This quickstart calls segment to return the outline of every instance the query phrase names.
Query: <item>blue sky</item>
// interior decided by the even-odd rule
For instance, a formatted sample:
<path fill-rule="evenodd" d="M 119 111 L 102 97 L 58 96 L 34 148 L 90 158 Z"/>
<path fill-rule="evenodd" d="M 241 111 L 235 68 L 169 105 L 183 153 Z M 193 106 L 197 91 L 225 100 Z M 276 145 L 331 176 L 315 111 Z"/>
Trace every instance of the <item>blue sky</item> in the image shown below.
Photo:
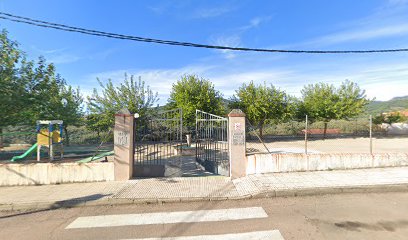
<path fill-rule="evenodd" d="M 0 0 L 0 10 L 17 15 L 91 29 L 145 37 L 238 47 L 318 50 L 337 50 L 391 48 L 408 48 L 408 0 L 328 0 L 291 1 L 283 0 L 267 1 L 247 0 L 203 1 L 181 0 L 177 1 L 85 0 Z M 0 28 L 6 28 L 12 38 L 18 41 L 31 59 L 42 55 L 55 64 L 59 73 L 72 85 L 79 86 L 86 97 L 97 84 L 96 77 L 104 81 L 110 78 L 117 83 L 123 81 L 125 73 L 141 76 L 160 96 L 160 103 L 165 104 L 173 83 L 184 74 L 197 74 L 212 81 L 225 97 L 230 97 L 241 84 L 253 80 L 258 83 L 271 83 L 292 94 L 298 96 L 303 85 L 318 82 L 338 84 L 347 79 L 356 82 L 366 90 L 368 97 L 386 101 L 392 97 L 408 95 L 408 53 L 353 55 L 315 55 L 237 52 L 169 46 L 103 38 L 42 28 L 0 20 Z"/>

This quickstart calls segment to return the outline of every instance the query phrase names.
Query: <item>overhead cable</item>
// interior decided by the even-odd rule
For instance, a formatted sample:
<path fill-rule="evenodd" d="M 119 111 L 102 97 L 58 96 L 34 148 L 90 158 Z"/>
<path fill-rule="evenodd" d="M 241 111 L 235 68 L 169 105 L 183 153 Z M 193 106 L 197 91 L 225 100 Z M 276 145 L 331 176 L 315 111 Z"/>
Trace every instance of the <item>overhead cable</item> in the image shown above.
<path fill-rule="evenodd" d="M 187 42 L 150 38 L 120 34 L 101 31 L 72 26 L 40 20 L 30 18 L 11 14 L 10 13 L 0 12 L 0 19 L 37 26 L 47 28 L 90 35 L 117 39 L 134 41 L 152 43 L 171 45 L 189 47 L 203 48 L 223 50 L 239 51 L 258 52 L 281 53 L 296 53 L 319 54 L 355 54 L 378 53 L 407 52 L 408 52 L 408 48 L 384 49 L 358 50 L 296 50 L 274 49 L 257 48 L 235 47 L 215 45 L 211 45 Z"/>

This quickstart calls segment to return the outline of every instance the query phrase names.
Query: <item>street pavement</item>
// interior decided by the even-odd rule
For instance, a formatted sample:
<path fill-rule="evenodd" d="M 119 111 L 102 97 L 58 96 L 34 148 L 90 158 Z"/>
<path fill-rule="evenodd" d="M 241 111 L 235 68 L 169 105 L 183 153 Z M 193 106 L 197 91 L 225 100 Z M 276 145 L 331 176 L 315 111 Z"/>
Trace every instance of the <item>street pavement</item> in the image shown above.
<path fill-rule="evenodd" d="M 261 240 L 266 239 L 274 240 L 303 239 L 371 239 L 405 239 L 408 234 L 408 192 L 390 193 L 352 193 L 332 195 L 268 198 L 222 201 L 192 202 L 179 203 L 143 204 L 104 206 L 48 210 L 0 212 L 0 239 L 20 240 L 27 239 L 134 239 L 144 240 L 162 239 L 166 240 L 243 239 Z"/>

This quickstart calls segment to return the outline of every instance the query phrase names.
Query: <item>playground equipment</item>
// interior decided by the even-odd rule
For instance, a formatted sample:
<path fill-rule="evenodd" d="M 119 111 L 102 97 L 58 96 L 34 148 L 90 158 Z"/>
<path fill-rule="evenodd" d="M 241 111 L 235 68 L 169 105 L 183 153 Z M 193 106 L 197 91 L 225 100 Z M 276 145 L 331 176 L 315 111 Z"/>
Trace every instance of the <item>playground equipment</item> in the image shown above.
<path fill-rule="evenodd" d="M 40 120 L 36 122 L 37 142 L 32 146 L 26 152 L 21 155 L 12 157 L 11 161 L 15 161 L 22 160 L 31 155 L 35 152 L 35 149 L 37 149 L 37 161 L 40 161 L 41 157 L 41 148 L 44 147 L 48 148 L 49 160 L 53 161 L 55 157 L 55 151 L 59 148 L 61 154 L 60 159 L 63 159 L 63 140 L 62 136 L 63 130 L 63 120 Z M 58 129 L 55 129 L 55 125 L 58 125 Z M 42 127 L 46 124 L 46 128 Z"/>
<path fill-rule="evenodd" d="M 26 152 L 21 155 L 15 156 L 10 160 L 13 162 L 18 160 L 22 160 L 27 157 L 32 155 L 32 153 L 34 153 L 37 148 L 37 143 L 36 143 L 30 147 Z"/>
<path fill-rule="evenodd" d="M 41 156 L 40 151 L 43 146 L 48 148 L 49 157 L 50 161 L 54 160 L 56 148 L 60 147 L 60 159 L 63 159 L 63 137 L 62 139 L 63 131 L 63 120 L 40 120 L 36 122 L 37 126 L 36 128 L 37 136 L 37 161 L 40 161 Z M 42 128 L 42 125 L 48 125 L 48 128 Z M 58 130 L 53 127 L 58 124 Z"/>
<path fill-rule="evenodd" d="M 55 160 L 56 155 L 60 152 L 60 159 L 64 159 L 63 140 L 63 120 L 40 120 L 42 121 L 37 121 L 36 132 L 29 132 L 24 134 L 37 134 L 37 142 L 28 149 L 27 151 L 20 155 L 12 157 L 11 161 L 13 162 L 25 160 L 26 159 L 34 154 L 37 149 L 37 161 L 41 161 L 41 148 L 46 147 L 48 151 L 49 160 L 51 161 Z M 76 161 L 76 162 L 81 163 L 85 163 L 99 160 L 100 161 L 114 154 L 114 151 L 104 150 L 101 149 L 103 145 L 109 138 L 113 132 L 112 128 L 101 142 L 99 146 L 95 149 L 93 155 Z M 87 150 L 91 152 L 93 150 Z"/>

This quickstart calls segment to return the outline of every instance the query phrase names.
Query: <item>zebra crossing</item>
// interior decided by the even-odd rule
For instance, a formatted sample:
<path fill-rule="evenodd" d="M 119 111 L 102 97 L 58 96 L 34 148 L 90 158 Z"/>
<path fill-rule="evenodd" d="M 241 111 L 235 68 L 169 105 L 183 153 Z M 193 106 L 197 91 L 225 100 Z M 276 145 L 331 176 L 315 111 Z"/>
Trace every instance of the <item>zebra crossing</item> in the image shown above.
<path fill-rule="evenodd" d="M 186 223 L 198 223 L 213 222 L 218 224 L 218 222 L 254 219 L 263 219 L 269 217 L 262 207 L 247 207 L 245 208 L 213 209 L 211 210 L 184 211 L 168 212 L 161 212 L 134 214 L 103 215 L 97 216 L 90 216 L 78 217 L 65 228 L 66 230 L 75 229 L 106 228 L 112 227 L 131 226 L 156 225 Z M 134 238 L 122 239 L 125 240 L 205 240 L 210 239 L 241 240 L 239 239 L 246 240 L 285 240 L 279 231 L 280 230 L 269 230 L 265 231 L 259 231 L 240 233 L 233 233 L 214 235 L 209 234 L 207 235 L 170 237 L 148 238 Z"/>
<path fill-rule="evenodd" d="M 127 239 L 122 239 L 125 240 L 216 240 L 220 239 L 225 240 L 284 240 L 282 236 L 278 230 L 274 230 L 270 231 L 260 231 L 244 233 L 229 234 L 217 235 L 203 235 L 197 236 L 179 237 L 159 238 Z"/>

